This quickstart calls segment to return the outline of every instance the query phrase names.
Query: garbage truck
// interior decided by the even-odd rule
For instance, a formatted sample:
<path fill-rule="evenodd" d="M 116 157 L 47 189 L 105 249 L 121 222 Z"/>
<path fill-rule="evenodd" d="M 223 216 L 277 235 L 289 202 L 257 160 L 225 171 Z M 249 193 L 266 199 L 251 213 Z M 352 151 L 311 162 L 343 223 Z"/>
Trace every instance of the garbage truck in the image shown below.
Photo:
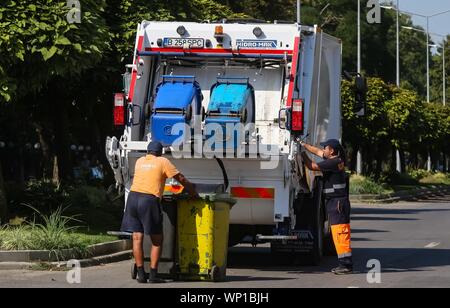
<path fill-rule="evenodd" d="M 188 178 L 199 187 L 214 187 L 230 194 L 237 201 L 230 213 L 229 245 L 269 243 L 274 256 L 290 256 L 315 264 L 319 263 L 323 255 L 334 251 L 322 195 L 322 173 L 307 171 L 301 158 L 299 141 L 303 140 L 316 145 L 328 138 L 341 139 L 341 97 L 340 93 L 342 44 L 340 40 L 325 33 L 317 26 L 306 26 L 295 23 L 268 23 L 240 20 L 224 20 L 220 22 L 166 22 L 144 21 L 138 25 L 132 64 L 126 66 L 123 92 L 114 94 L 113 120 L 121 135 L 106 139 L 106 154 L 114 173 L 117 188 L 127 196 L 132 182 L 136 160 L 146 154 L 147 144 L 153 140 L 160 141 L 165 147 L 164 154 Z M 172 193 L 181 191 L 182 187 L 173 180 L 167 180 L 166 189 Z"/>

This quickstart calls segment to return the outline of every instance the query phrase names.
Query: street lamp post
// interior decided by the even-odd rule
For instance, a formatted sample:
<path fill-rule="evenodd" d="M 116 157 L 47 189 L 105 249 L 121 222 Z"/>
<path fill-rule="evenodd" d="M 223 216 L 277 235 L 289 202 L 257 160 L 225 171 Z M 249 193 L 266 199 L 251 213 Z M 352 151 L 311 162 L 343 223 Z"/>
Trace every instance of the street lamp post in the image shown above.
<path fill-rule="evenodd" d="M 445 107 L 446 101 L 446 80 L 445 61 L 445 50 L 446 46 L 445 41 L 446 36 L 441 34 L 433 33 L 429 32 L 427 36 L 430 34 L 435 36 L 442 37 L 443 39 L 443 47 L 442 56 L 443 64 L 442 62 L 443 68 L 443 104 Z M 415 28 L 413 27 L 409 27 L 403 26 L 402 28 L 419 32 L 426 33 L 424 30 Z M 430 46 L 434 46 L 437 47 L 437 45 L 428 45 L 427 48 L 429 53 L 429 48 Z"/>
<path fill-rule="evenodd" d="M 357 73 L 360 74 L 361 72 L 361 9 L 360 0 L 357 0 Z M 362 174 L 362 156 L 361 151 L 359 148 L 357 152 L 357 157 L 356 170 L 357 174 Z"/>
<path fill-rule="evenodd" d="M 443 67 L 443 104 L 445 107 L 446 103 L 446 69 L 445 71 L 446 66 L 445 57 L 446 41 L 447 40 L 443 39 L 443 49 L 442 53 Z"/>
<path fill-rule="evenodd" d="M 427 101 L 429 104 L 430 100 L 430 70 L 429 63 L 430 65 L 429 52 L 429 34 L 430 36 L 429 27 L 429 20 L 434 17 L 448 13 L 450 10 L 448 10 L 440 12 L 430 15 L 424 15 L 400 10 L 398 7 L 399 4 L 397 0 L 397 8 L 390 6 L 382 6 L 383 8 L 397 10 L 397 23 L 399 23 L 398 16 L 400 13 L 404 13 L 409 15 L 413 15 L 421 17 L 426 18 L 426 31 L 421 31 L 426 33 L 427 37 L 427 78 Z M 397 37 L 399 32 L 399 27 L 397 27 Z"/>
<path fill-rule="evenodd" d="M 396 84 L 399 89 L 400 87 L 400 38 L 399 40 L 400 32 L 400 13 L 399 0 L 397 0 L 396 8 L 395 8 L 391 6 L 381 6 L 382 8 L 389 9 L 394 9 L 396 12 Z M 397 148 L 396 153 L 396 171 L 400 173 L 402 172 L 400 154 L 399 150 Z"/>
<path fill-rule="evenodd" d="M 399 0 L 397 0 L 396 20 L 396 39 L 397 43 L 396 53 L 396 82 L 398 89 L 400 86 L 400 53 L 399 49 L 400 42 L 399 38 L 400 30 L 400 20 L 399 22 L 400 17 L 400 13 Z"/>
<path fill-rule="evenodd" d="M 443 83 L 444 87 L 443 92 L 443 103 L 445 106 L 445 83 L 446 85 L 445 78 L 446 77 L 445 70 L 445 40 L 443 40 L 443 51 L 442 55 L 443 59 L 443 79 L 444 79 Z M 431 172 L 432 166 L 431 157 L 430 153 L 428 153 L 427 166 L 427 170 Z M 411 27 L 403 27 L 403 28 L 415 31 L 422 32 L 426 32 L 423 30 Z M 431 33 L 427 32 L 427 37 L 431 34 L 438 36 L 444 37 L 446 36 L 434 33 Z M 432 46 L 438 46 L 436 45 L 427 45 L 427 55 L 429 52 L 429 47 Z M 444 158 L 444 164 L 446 164 L 445 161 L 445 155 Z"/>
<path fill-rule="evenodd" d="M 357 12 L 358 10 L 357 17 L 357 73 L 360 74 L 361 72 L 361 9 L 360 0 L 357 0 Z"/>

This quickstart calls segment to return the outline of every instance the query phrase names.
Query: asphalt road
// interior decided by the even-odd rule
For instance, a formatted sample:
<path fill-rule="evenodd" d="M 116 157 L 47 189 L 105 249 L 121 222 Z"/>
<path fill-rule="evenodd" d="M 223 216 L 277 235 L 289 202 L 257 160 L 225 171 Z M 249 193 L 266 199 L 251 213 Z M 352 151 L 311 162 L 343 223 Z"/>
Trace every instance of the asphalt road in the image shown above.
<path fill-rule="evenodd" d="M 246 246 L 231 248 L 229 255 L 228 281 L 221 283 L 193 282 L 171 282 L 160 285 L 140 285 L 130 279 L 130 261 L 121 262 L 107 265 L 81 269 L 81 284 L 68 284 L 66 280 L 66 272 L 48 272 L 20 270 L 0 271 L 0 287 L 93 287 L 188 288 L 267 288 L 334 287 L 344 288 L 353 287 L 450 287 L 450 195 L 434 197 L 414 202 L 405 202 L 382 205 L 353 204 L 352 217 L 352 234 L 356 274 L 344 276 L 336 276 L 328 271 L 337 263 L 334 257 L 326 257 L 321 266 L 314 267 L 296 266 L 280 266 L 273 263 L 267 246 L 250 247 Z M 368 268 L 366 263 L 373 259 L 379 260 L 381 267 L 381 273 L 379 277 L 370 271 L 372 267 Z"/>

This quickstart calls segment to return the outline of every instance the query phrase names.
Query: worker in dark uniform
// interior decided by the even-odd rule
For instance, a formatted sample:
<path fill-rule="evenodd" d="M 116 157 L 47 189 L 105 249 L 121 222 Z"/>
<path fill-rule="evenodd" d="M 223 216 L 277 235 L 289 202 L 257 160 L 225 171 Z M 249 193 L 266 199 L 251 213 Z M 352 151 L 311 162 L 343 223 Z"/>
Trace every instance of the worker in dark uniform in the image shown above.
<path fill-rule="evenodd" d="M 339 266 L 331 270 L 334 274 L 340 275 L 352 273 L 353 269 L 351 242 L 350 219 L 350 206 L 345 168 L 345 152 L 339 141 L 334 138 L 320 144 L 324 150 L 302 142 L 300 143 L 307 151 L 324 159 L 322 162 L 316 163 L 309 158 L 306 152 L 302 152 L 302 158 L 307 168 L 313 171 L 321 171 L 323 174 L 323 191 L 325 199 L 327 213 L 332 232 L 333 240 L 337 253 L 339 262 Z"/>
<path fill-rule="evenodd" d="M 125 232 L 133 232 L 133 253 L 137 269 L 137 281 L 140 283 L 146 283 L 148 278 L 151 283 L 165 282 L 157 277 L 157 271 L 159 260 L 161 255 L 163 238 L 163 219 L 160 200 L 164 192 L 165 183 L 167 178 L 175 178 L 187 191 L 191 197 L 196 198 L 198 197 L 194 187 L 176 168 L 167 158 L 161 157 L 163 148 L 162 144 L 158 142 L 150 142 L 147 149 L 147 155 L 137 160 L 135 167 L 135 171 L 132 185 L 127 200 L 121 230 Z M 152 242 L 151 255 L 150 273 L 148 276 L 144 270 L 143 242 L 144 234 L 150 236 Z"/>

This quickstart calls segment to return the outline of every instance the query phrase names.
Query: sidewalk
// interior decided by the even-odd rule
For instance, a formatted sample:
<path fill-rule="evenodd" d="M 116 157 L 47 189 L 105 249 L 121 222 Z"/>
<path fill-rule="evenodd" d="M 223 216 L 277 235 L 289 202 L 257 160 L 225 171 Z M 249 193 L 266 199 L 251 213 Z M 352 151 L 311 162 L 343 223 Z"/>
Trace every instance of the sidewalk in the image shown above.
<path fill-rule="evenodd" d="M 381 195 L 372 194 L 350 195 L 350 201 L 353 202 L 383 203 L 390 203 L 394 202 L 408 200 L 406 201 L 416 200 L 421 198 L 428 197 L 435 195 L 442 195 L 450 192 L 450 186 L 446 185 L 434 185 L 426 187 L 420 187 L 415 189 L 399 191 L 389 194 L 379 194 Z"/>

